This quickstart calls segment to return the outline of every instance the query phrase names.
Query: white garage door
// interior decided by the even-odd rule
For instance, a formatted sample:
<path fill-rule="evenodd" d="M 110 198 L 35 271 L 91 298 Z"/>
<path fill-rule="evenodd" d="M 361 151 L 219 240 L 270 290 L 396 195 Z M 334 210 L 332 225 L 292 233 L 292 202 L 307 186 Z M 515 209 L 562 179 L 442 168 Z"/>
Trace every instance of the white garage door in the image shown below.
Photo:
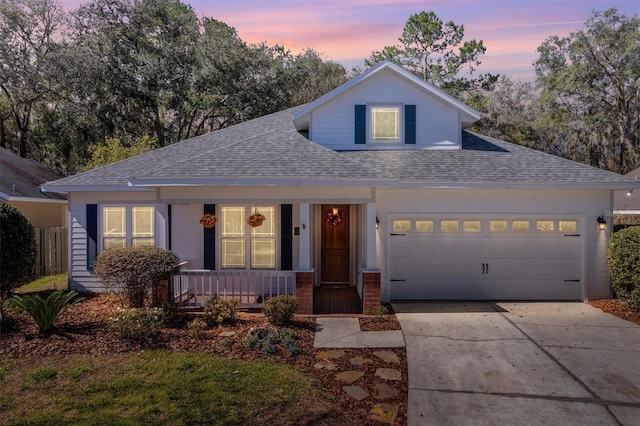
<path fill-rule="evenodd" d="M 534 219 L 440 218 L 401 218 L 392 221 L 389 239 L 389 270 L 388 283 L 392 300 L 579 300 L 581 296 L 580 267 L 580 250 L 582 237 L 578 230 L 578 219 Z"/>

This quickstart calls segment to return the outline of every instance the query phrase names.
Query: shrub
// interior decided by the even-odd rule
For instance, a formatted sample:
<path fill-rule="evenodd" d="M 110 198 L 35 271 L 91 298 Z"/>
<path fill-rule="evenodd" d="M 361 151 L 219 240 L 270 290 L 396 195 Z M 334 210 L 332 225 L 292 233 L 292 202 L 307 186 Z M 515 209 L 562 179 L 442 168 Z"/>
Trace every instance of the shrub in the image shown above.
<path fill-rule="evenodd" d="M 51 292 L 45 299 L 39 295 L 15 295 L 10 301 L 10 305 L 28 313 L 35 321 L 39 328 L 40 332 L 48 332 L 53 328 L 53 324 L 58 315 L 67 307 L 73 304 L 85 300 L 75 291 L 67 291 L 59 290 Z"/>
<path fill-rule="evenodd" d="M 157 336 L 165 325 L 165 317 L 164 310 L 160 308 L 132 308 L 119 310 L 115 315 L 110 318 L 110 325 L 118 334 L 121 338 L 131 340 L 141 340 L 151 338 Z"/>
<path fill-rule="evenodd" d="M 28 373 L 29 378 L 38 383 L 39 383 L 45 380 L 51 380 L 57 376 L 57 371 L 50 367 L 44 367 L 32 371 Z"/>
<path fill-rule="evenodd" d="M 262 312 L 271 324 L 279 326 L 285 326 L 291 322 L 297 309 L 297 300 L 294 296 L 284 295 L 280 295 L 267 299 L 262 306 Z"/>
<path fill-rule="evenodd" d="M 302 352 L 297 343 L 297 336 L 295 332 L 289 329 L 281 331 L 267 327 L 259 327 L 251 330 L 244 343 L 246 347 L 254 350 L 258 350 L 268 355 L 277 353 L 279 345 L 283 346 L 286 352 L 292 356 L 298 355 Z"/>
<path fill-rule="evenodd" d="M 365 304 L 364 310 L 364 314 L 367 315 L 374 316 L 377 321 L 382 321 L 385 319 L 384 316 L 389 314 L 389 311 L 384 305 L 380 304 L 373 305 Z"/>
<path fill-rule="evenodd" d="M 202 338 L 207 328 L 207 322 L 200 318 L 196 318 L 188 323 L 187 327 L 191 336 L 199 338 Z"/>
<path fill-rule="evenodd" d="M 131 308 L 142 308 L 153 283 L 158 280 L 164 279 L 178 271 L 179 258 L 171 251 L 155 247 L 127 247 L 108 249 L 101 253 L 96 260 L 95 271 L 96 276 L 102 280 L 102 284 L 110 291 L 123 291 Z"/>
<path fill-rule="evenodd" d="M 617 297 L 627 303 L 630 308 L 636 310 L 640 309 L 640 226 L 635 226 L 620 230 L 612 235 L 609 245 L 608 261 L 613 290 L 614 290 Z"/>
<path fill-rule="evenodd" d="M 0 327 L 3 320 L 3 309 L 4 301 L 9 298 L 13 289 L 27 280 L 32 273 L 36 256 L 36 245 L 33 227 L 20 211 L 0 199 L 0 316 Z"/>
<path fill-rule="evenodd" d="M 206 320 L 214 324 L 230 324 L 235 322 L 236 318 L 236 312 L 235 310 L 238 304 L 238 299 L 224 299 L 216 296 L 207 300 L 204 310 L 204 315 Z"/>

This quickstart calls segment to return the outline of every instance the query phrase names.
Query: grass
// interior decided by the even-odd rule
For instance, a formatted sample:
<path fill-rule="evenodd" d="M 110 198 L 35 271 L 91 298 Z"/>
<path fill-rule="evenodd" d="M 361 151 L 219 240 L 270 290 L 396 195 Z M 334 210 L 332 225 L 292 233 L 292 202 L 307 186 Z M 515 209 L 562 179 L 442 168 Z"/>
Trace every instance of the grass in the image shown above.
<path fill-rule="evenodd" d="M 223 425 L 275 424 L 282 425 L 310 424 L 327 417 L 335 408 L 335 402 L 328 396 L 321 393 L 313 379 L 307 377 L 290 366 L 266 360 L 250 361 L 229 360 L 210 354 L 173 353 L 166 351 L 144 351 L 138 353 L 102 356 L 81 355 L 60 357 L 13 359 L 0 357 L 0 383 L 3 390 L 0 399 L 0 415 L 3 425 L 73 425 L 96 424 L 131 425 L 138 424 L 197 425 L 202 424 Z"/>
<path fill-rule="evenodd" d="M 52 290 L 66 290 L 68 287 L 68 274 L 53 275 L 40 277 L 37 279 L 16 289 L 15 292 L 21 294 L 38 292 Z"/>

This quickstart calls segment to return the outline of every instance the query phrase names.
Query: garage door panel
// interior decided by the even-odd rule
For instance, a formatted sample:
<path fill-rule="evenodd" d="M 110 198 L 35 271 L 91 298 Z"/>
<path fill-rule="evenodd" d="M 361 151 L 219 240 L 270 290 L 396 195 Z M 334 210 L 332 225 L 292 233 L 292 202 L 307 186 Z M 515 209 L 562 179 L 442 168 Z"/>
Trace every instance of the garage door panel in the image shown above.
<path fill-rule="evenodd" d="M 584 240 L 576 234 L 530 232 L 521 234 L 508 232 L 502 233 L 489 233 L 488 219 L 483 219 L 483 233 L 473 234 L 458 233 L 448 234 L 438 232 L 428 233 L 410 233 L 390 237 L 389 248 L 389 280 L 391 299 L 401 300 L 578 300 L 581 294 L 581 249 Z"/>

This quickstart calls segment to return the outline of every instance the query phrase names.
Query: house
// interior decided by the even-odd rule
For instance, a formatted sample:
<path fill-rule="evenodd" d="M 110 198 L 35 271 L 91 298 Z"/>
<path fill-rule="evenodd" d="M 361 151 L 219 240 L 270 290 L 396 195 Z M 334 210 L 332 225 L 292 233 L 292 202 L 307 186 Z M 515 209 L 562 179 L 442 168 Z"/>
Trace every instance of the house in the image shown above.
<path fill-rule="evenodd" d="M 614 225 L 617 227 L 623 227 L 636 225 L 640 225 L 640 191 L 635 191 L 631 189 L 620 191 L 615 191 L 614 196 L 614 208 L 613 212 L 614 216 Z M 637 181 L 640 181 L 640 168 L 639 168 L 625 175 Z"/>
<path fill-rule="evenodd" d="M 62 175 L 47 167 L 35 161 L 21 157 L 4 148 L 0 148 L 0 198 L 19 210 L 29 221 L 33 226 L 45 228 L 50 227 L 64 227 L 66 223 L 66 198 L 63 194 L 43 192 L 40 187 L 43 183 L 57 179 L 61 179 Z"/>
<path fill-rule="evenodd" d="M 612 210 L 612 191 L 640 187 L 633 179 L 464 130 L 481 117 L 478 112 L 390 62 L 383 62 L 309 104 L 272 114 L 44 185 L 45 190 L 69 194 L 70 264 L 70 287 L 81 290 L 100 290 L 92 271 L 96 255 L 111 246 L 152 245 L 171 249 L 187 264 L 173 282 L 174 294 L 200 304 L 210 294 L 238 295 L 242 304 L 252 305 L 273 294 L 296 293 L 301 312 L 312 313 L 314 288 L 327 285 L 355 286 L 364 305 L 393 300 L 583 300 L 611 297 L 606 255 L 612 222 L 606 214 Z M 250 227 L 246 220 L 257 211 L 265 218 L 262 226 Z"/>
<path fill-rule="evenodd" d="M 33 274 L 40 275 L 58 274 L 66 272 L 68 261 L 67 257 L 68 249 L 66 224 L 67 220 L 67 201 L 65 195 L 57 193 L 43 192 L 40 186 L 45 182 L 61 178 L 61 174 L 33 160 L 23 158 L 4 148 L 0 148 L 0 198 L 20 211 L 34 227 L 36 243 L 36 260 Z"/>

